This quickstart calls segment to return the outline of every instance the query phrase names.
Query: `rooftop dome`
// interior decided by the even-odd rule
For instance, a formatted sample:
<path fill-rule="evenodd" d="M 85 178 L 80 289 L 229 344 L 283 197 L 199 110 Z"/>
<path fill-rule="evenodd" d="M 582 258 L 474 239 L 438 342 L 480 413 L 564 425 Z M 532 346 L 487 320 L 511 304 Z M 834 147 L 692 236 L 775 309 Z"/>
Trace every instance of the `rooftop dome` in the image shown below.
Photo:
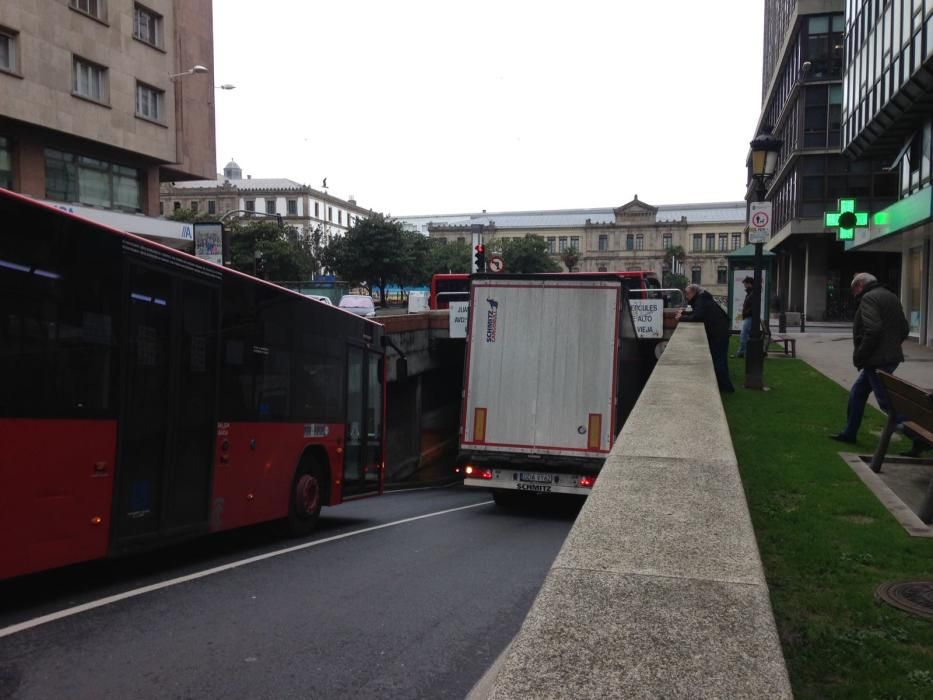
<path fill-rule="evenodd" d="M 224 177 L 227 179 L 242 179 L 242 170 L 238 164 L 232 159 L 224 168 Z"/>

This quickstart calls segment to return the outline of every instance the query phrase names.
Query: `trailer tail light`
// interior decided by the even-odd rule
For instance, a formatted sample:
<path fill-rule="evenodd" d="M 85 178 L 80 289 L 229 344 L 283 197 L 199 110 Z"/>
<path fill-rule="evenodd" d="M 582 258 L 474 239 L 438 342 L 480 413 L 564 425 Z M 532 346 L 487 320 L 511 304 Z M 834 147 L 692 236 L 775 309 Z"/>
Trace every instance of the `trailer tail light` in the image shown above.
<path fill-rule="evenodd" d="M 464 470 L 464 474 L 466 478 L 470 478 L 486 480 L 493 480 L 493 475 L 491 470 L 471 465 L 467 465 Z"/>
<path fill-rule="evenodd" d="M 580 487 L 588 488 L 592 488 L 595 483 L 596 479 L 596 475 L 585 475 L 580 477 L 579 482 Z"/>

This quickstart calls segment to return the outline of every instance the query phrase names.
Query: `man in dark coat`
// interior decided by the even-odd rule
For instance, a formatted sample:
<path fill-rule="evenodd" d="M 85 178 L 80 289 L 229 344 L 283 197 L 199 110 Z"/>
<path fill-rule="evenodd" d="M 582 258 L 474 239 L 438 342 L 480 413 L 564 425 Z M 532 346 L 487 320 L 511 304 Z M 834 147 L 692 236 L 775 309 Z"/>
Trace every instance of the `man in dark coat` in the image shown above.
<path fill-rule="evenodd" d="M 879 369 L 891 374 L 904 359 L 901 347 L 909 332 L 909 326 L 898 298 L 895 294 L 881 286 L 873 275 L 866 273 L 857 273 L 851 283 L 852 294 L 858 304 L 853 323 L 853 363 L 860 372 L 850 390 L 847 411 L 847 422 L 843 431 L 829 437 L 840 442 L 855 443 L 868 397 L 873 391 L 880 408 L 886 413 L 890 409 L 885 389 L 876 373 Z"/>
<path fill-rule="evenodd" d="M 755 292 L 754 278 L 750 276 L 746 276 L 743 281 L 746 293 L 741 314 L 742 320 L 742 326 L 740 335 L 739 348 L 735 356 L 738 358 L 744 357 L 746 353 L 747 343 L 751 333 L 752 328 L 755 303 L 760 303 L 758 296 Z"/>
<path fill-rule="evenodd" d="M 730 378 L 727 365 L 730 330 L 729 318 L 726 313 L 707 291 L 696 284 L 689 284 L 685 290 L 685 298 L 692 308 L 691 312 L 681 314 L 678 320 L 688 322 L 700 322 L 704 324 L 712 360 L 720 392 L 734 393 L 734 387 Z"/>

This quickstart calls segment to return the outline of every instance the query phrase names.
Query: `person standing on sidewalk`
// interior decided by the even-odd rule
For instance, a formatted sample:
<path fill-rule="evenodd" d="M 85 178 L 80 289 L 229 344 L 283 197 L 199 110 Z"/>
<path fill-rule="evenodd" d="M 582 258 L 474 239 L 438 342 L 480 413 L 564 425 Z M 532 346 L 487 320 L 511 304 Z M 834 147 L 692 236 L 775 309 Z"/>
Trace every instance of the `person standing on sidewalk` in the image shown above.
<path fill-rule="evenodd" d="M 873 392 L 881 410 L 887 413 L 890 406 L 883 384 L 876 373 L 879 369 L 891 374 L 904 359 L 901 346 L 909 333 L 909 326 L 898 297 L 882 286 L 872 274 L 862 272 L 855 275 L 851 284 L 851 293 L 857 304 L 853 325 L 853 364 L 860 371 L 850 390 L 847 409 L 847 420 L 845 428 L 839 433 L 828 436 L 835 441 L 855 444 L 869 394 Z"/>
<path fill-rule="evenodd" d="M 684 293 L 693 310 L 689 313 L 681 312 L 677 319 L 686 322 L 704 322 L 709 348 L 720 392 L 733 393 L 735 390 L 728 371 L 728 348 L 730 333 L 730 322 L 727 314 L 706 290 L 696 284 L 690 284 L 685 289 Z"/>
<path fill-rule="evenodd" d="M 743 279 L 743 284 L 745 288 L 746 294 L 743 304 L 742 313 L 742 324 L 739 344 L 739 348 L 735 355 L 736 358 L 740 358 L 745 357 L 747 342 L 751 334 L 755 304 L 760 302 L 754 288 L 754 277 L 748 276 Z"/>

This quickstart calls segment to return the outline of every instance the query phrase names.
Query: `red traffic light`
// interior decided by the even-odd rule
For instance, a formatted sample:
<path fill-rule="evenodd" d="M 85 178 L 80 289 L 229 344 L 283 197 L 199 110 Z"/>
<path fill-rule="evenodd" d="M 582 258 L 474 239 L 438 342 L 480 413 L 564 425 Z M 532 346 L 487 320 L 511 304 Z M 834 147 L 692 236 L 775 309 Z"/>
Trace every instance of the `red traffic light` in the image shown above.
<path fill-rule="evenodd" d="M 485 250 L 485 246 L 483 244 L 479 244 L 475 246 L 475 251 L 478 253 L 483 254 Z"/>

